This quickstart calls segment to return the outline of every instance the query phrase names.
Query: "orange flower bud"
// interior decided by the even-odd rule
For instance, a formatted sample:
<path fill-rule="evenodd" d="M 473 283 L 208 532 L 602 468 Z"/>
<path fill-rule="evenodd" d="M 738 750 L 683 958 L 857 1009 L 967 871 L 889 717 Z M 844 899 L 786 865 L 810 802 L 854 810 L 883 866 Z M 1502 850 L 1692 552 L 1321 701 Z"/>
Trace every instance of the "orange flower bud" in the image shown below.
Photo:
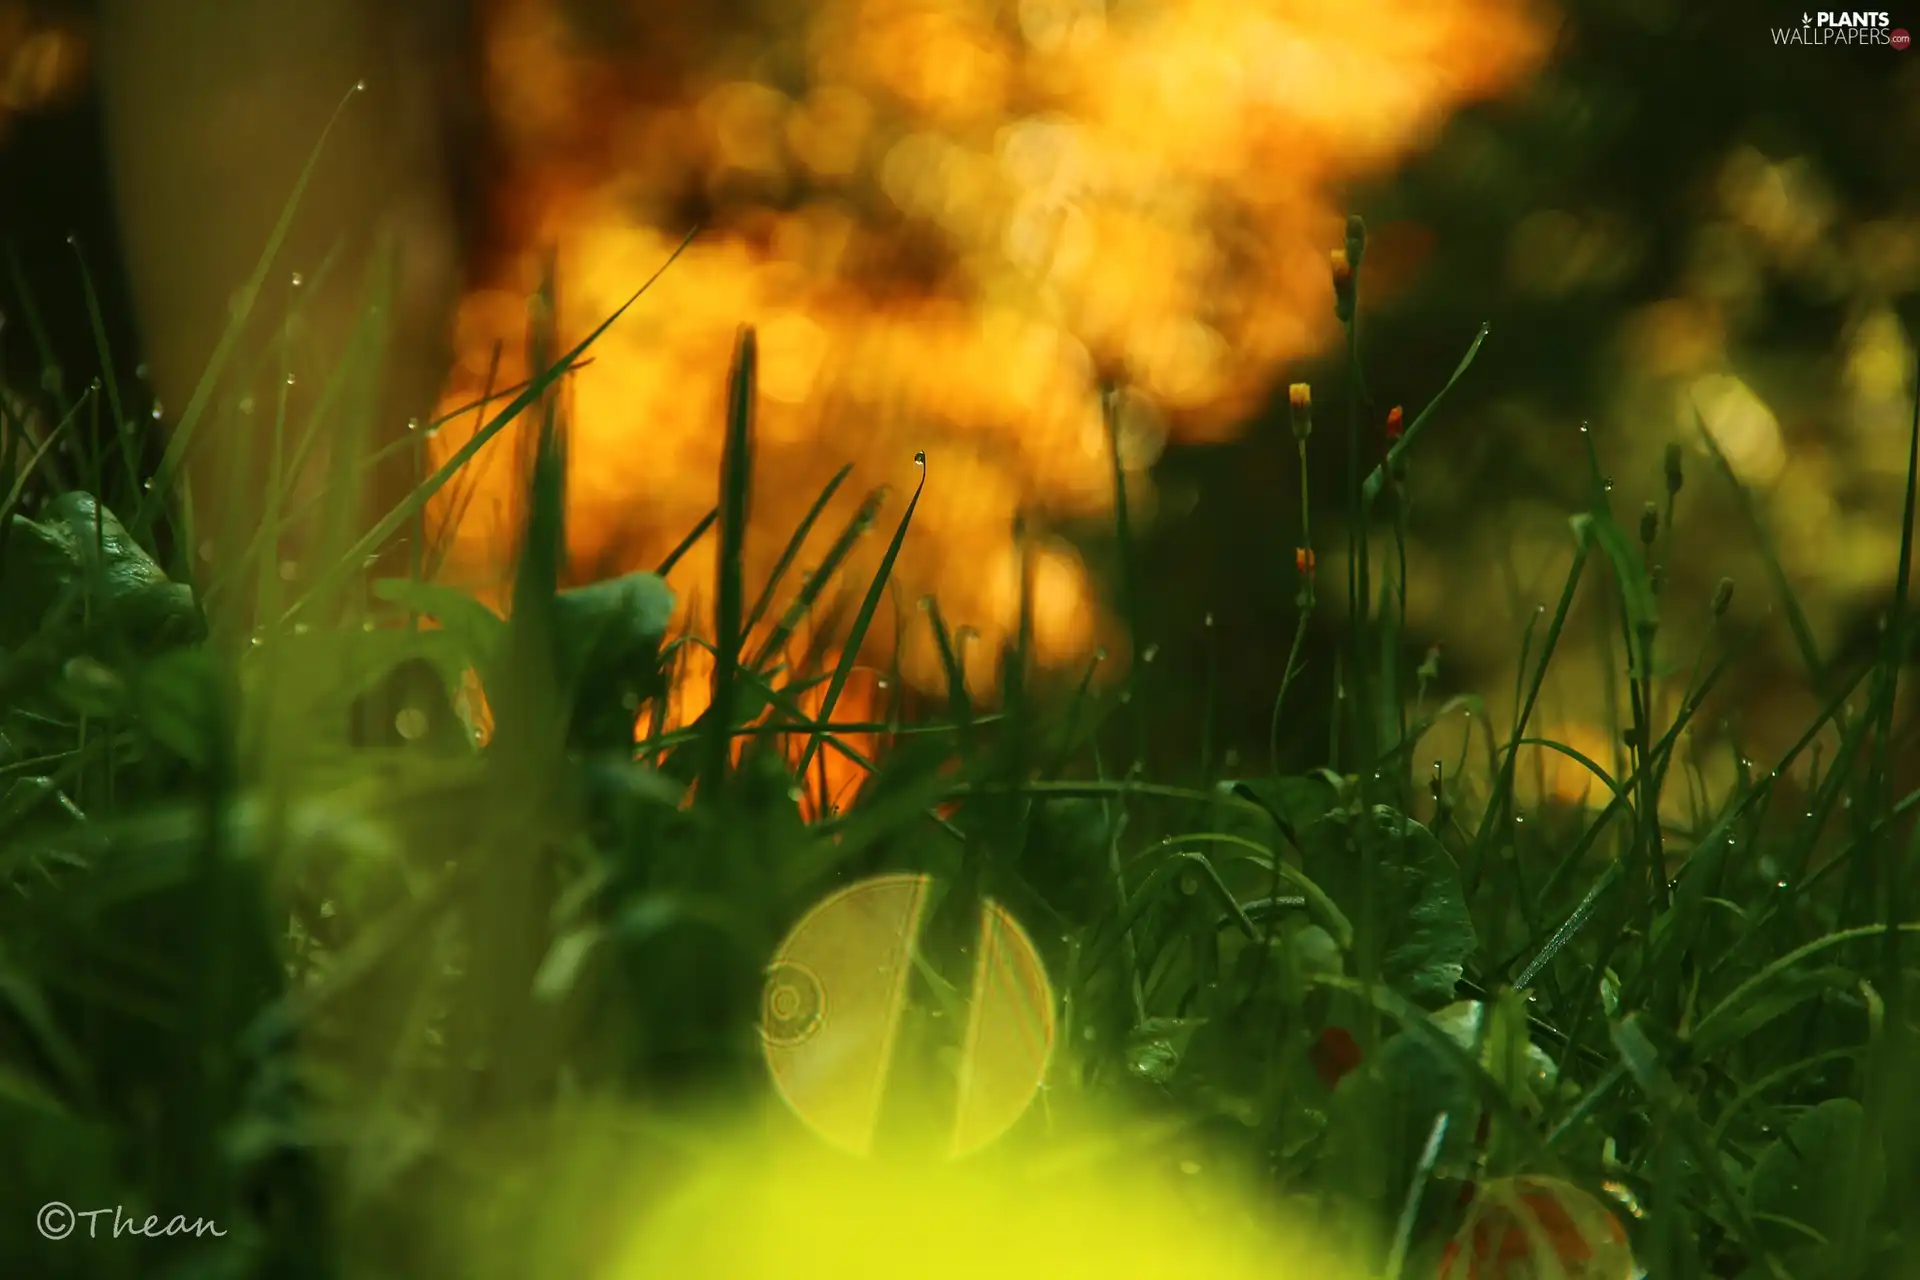
<path fill-rule="evenodd" d="M 1404 432 L 1403 419 L 1403 410 L 1401 406 L 1397 405 L 1391 408 L 1386 416 L 1385 432 L 1386 438 L 1390 443 L 1399 441 L 1402 437 Z"/>
<path fill-rule="evenodd" d="M 1309 383 L 1295 383 L 1290 385 L 1288 394 L 1291 416 L 1293 433 L 1297 441 L 1304 442 L 1310 437 L 1312 427 L 1311 416 L 1311 396 Z"/>
<path fill-rule="evenodd" d="M 1350 322 L 1353 317 L 1355 306 L 1355 282 L 1353 261 L 1348 249 L 1334 249 L 1330 253 L 1336 317 L 1343 323 Z"/>
<path fill-rule="evenodd" d="M 1304 575 L 1311 576 L 1315 567 L 1315 556 L 1313 550 L 1306 548 L 1296 548 L 1296 570 Z"/>

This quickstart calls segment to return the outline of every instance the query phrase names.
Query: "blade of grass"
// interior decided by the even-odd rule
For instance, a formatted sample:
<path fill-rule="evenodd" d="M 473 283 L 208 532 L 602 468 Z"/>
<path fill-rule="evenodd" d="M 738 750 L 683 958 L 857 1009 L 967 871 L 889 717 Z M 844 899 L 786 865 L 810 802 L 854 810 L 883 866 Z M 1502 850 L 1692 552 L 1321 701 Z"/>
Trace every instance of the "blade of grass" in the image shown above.
<path fill-rule="evenodd" d="M 701 793 L 711 800 L 722 785 L 730 762 L 730 732 L 734 724 L 739 666 L 743 642 L 745 547 L 750 512 L 757 361 L 756 331 L 744 326 L 738 334 L 729 386 L 726 428 L 721 465 L 716 586 L 716 649 L 711 700 L 706 717 L 708 732 L 702 775 L 707 784 Z"/>
<path fill-rule="evenodd" d="M 268 275 L 292 227 L 294 218 L 335 126 L 363 88 L 357 83 L 339 101 L 301 170 L 291 194 L 273 228 L 253 272 L 239 292 L 236 306 L 199 382 L 176 424 L 153 478 L 149 496 L 136 511 L 130 530 L 136 539 L 144 540 L 194 439 L 218 383 L 247 325 Z"/>
<path fill-rule="evenodd" d="M 852 464 L 846 464 L 830 479 L 790 538 L 742 627 L 743 636 L 750 635 L 763 619 L 773 600 L 778 585 L 782 581 L 829 502 L 852 472 Z"/>
<path fill-rule="evenodd" d="M 832 712 L 858 658 L 860 649 L 885 590 L 926 482 L 927 460 L 924 452 L 916 452 L 913 459 L 920 470 L 919 480 L 843 645 L 837 665 L 824 697 L 818 718 L 823 723 L 830 720 Z M 796 772 L 803 777 L 822 744 L 823 735 L 817 732 L 810 737 Z"/>
<path fill-rule="evenodd" d="M 1823 695 L 1829 691 L 1829 671 L 1804 611 L 1787 577 L 1768 530 L 1748 489 L 1744 485 L 1707 427 L 1697 405 L 1694 405 L 1694 416 L 1701 440 L 1720 473 L 1734 493 L 1741 513 L 1758 545 L 1770 582 L 1784 609 L 1803 663 L 1817 694 Z"/>
<path fill-rule="evenodd" d="M 685 236 L 661 267 L 611 314 L 558 361 L 529 380 L 522 391 L 361 538 L 349 551 L 324 569 L 316 582 L 282 616 L 289 623 L 310 601 L 339 584 L 432 500 L 492 439 L 530 405 L 542 397 L 549 387 L 572 370 L 579 356 L 626 313 L 691 243 L 701 228 L 697 226 Z"/>

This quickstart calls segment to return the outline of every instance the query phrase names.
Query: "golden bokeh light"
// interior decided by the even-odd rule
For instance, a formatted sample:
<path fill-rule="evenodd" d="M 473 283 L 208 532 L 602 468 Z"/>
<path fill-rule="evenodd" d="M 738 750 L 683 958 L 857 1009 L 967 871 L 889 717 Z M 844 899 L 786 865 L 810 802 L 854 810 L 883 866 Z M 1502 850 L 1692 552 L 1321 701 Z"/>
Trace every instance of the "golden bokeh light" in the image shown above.
<path fill-rule="evenodd" d="M 79 31 L 45 19 L 31 4 L 0 2 L 0 138 L 4 135 L 13 116 L 50 107 L 74 95 L 83 84 L 87 62 L 85 41 Z"/>
<path fill-rule="evenodd" d="M 898 519 L 924 449 L 929 481 L 893 575 L 903 600 L 935 595 L 950 626 L 972 628 L 968 677 L 985 686 L 1021 612 L 1022 555 L 1034 555 L 1035 660 L 1075 668 L 1101 647 L 1125 654 L 1082 564 L 1056 542 L 1022 551 L 1013 526 L 1107 513 L 1114 485 L 1100 387 L 1124 387 L 1121 461 L 1149 510 L 1144 473 L 1167 443 L 1230 437 L 1288 361 L 1315 351 L 1333 331 L 1325 249 L 1340 238 L 1339 187 L 1416 149 L 1458 105 L 1505 89 L 1540 61 L 1546 38 L 1521 1 L 1162 0 L 1119 7 L 1097 0 L 1024 0 L 1011 15 L 984 0 L 815 0 L 718 15 L 691 3 L 599 7 L 632 24 L 633 40 L 590 38 L 551 0 L 498 0 L 489 11 L 488 95 L 504 138 L 494 214 L 507 243 L 463 304 L 449 407 L 476 399 L 500 350 L 497 386 L 524 378 L 525 306 L 549 245 L 556 250 L 561 343 L 579 341 L 660 266 L 697 217 L 706 229 L 633 311 L 606 333 L 565 392 L 573 446 L 571 549 L 579 563 L 649 568 L 714 504 L 728 359 L 739 323 L 760 331 L 759 450 L 747 569 L 760 582 L 827 479 L 845 463 L 855 468 L 797 567 L 820 555 L 871 488 L 891 486 L 880 529 Z M 483 587 L 507 560 L 515 469 L 492 465 L 463 510 L 450 571 Z M 946 683 L 930 631 L 881 609 L 868 643 L 921 689 Z M 684 624 L 707 624 L 712 560 L 696 553 L 675 571 Z M 844 590 L 863 591 L 885 536 L 870 538 L 843 571 Z M 471 438 L 472 414 L 438 433 L 436 462 Z"/>
<path fill-rule="evenodd" d="M 761 1035 L 775 1088 L 797 1116 L 826 1141 L 858 1156 L 871 1151 L 888 1097 L 903 1089 L 919 1096 L 953 1090 L 953 1098 L 933 1101 L 953 1115 L 953 1127 L 940 1144 L 951 1156 L 965 1156 L 988 1146 L 1018 1120 L 1038 1093 L 1053 1048 L 1052 991 L 1030 938 L 1000 905 L 986 903 L 973 949 L 974 960 L 956 1045 L 956 1078 L 946 1082 L 896 1079 L 896 1048 L 909 1001 L 908 982 L 934 886 L 925 875 L 899 874 L 877 877 L 837 891 L 810 910 L 775 952 L 764 988 Z"/>
<path fill-rule="evenodd" d="M 1684 431 L 1694 427 L 1696 419 L 1710 435 L 1736 476 L 1751 485 L 1767 486 L 1777 479 L 1787 463 L 1787 454 L 1779 420 L 1769 405 L 1746 383 L 1732 374 L 1709 374 L 1693 381 L 1682 396 L 1677 425 Z"/>

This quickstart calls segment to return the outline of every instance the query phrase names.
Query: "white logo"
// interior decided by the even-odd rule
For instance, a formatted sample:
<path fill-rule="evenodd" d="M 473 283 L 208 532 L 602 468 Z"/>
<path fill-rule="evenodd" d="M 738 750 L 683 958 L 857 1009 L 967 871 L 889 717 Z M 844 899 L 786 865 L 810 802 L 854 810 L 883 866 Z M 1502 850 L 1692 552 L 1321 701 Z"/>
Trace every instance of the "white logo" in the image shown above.
<path fill-rule="evenodd" d="M 1859 11 L 1803 11 L 1801 28 L 1782 27 L 1771 30 L 1775 45 L 1872 45 L 1887 46 L 1892 25 L 1890 13 Z"/>
<path fill-rule="evenodd" d="M 1837 12 L 1819 11 L 1810 16 L 1803 11 L 1803 25 L 1827 28 L 1890 28 L 1890 14 L 1884 12 Z"/>

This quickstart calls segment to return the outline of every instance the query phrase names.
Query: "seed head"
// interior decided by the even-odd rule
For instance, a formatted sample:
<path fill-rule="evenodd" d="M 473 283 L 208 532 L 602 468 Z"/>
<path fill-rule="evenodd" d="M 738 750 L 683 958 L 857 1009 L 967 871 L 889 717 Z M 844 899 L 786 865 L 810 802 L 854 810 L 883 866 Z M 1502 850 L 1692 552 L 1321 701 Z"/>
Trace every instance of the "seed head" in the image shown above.
<path fill-rule="evenodd" d="M 1639 524 L 1640 540 L 1644 546 L 1651 547 L 1656 540 L 1659 526 L 1659 514 L 1656 504 L 1650 501 L 1644 505 Z"/>
<path fill-rule="evenodd" d="M 1730 605 L 1733 593 L 1733 580 L 1728 577 L 1722 577 L 1716 586 L 1712 599 L 1712 614 L 1716 619 L 1724 616 Z"/>
<path fill-rule="evenodd" d="M 1676 495 L 1683 486 L 1682 453 L 1680 446 L 1677 442 L 1670 442 L 1665 448 L 1664 463 L 1666 488 L 1669 495 Z"/>

